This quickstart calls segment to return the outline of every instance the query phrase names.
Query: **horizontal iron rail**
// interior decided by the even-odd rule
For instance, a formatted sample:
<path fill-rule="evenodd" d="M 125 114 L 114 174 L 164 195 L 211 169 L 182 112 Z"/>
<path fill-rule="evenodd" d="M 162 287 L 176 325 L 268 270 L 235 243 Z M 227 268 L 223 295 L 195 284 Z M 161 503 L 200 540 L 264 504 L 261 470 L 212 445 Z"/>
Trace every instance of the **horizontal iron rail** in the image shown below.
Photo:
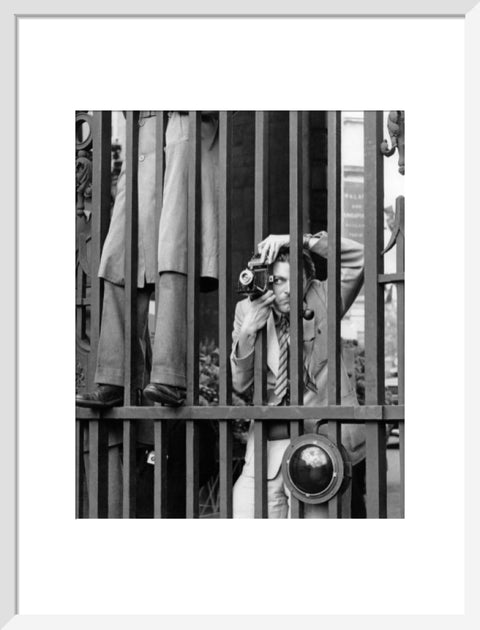
<path fill-rule="evenodd" d="M 90 297 L 87 297 L 83 298 L 77 298 L 76 302 L 76 306 L 90 306 L 92 302 L 91 301 Z"/>
<path fill-rule="evenodd" d="M 77 408 L 77 420 L 95 420 L 101 418 L 107 420 L 136 420 L 145 419 L 158 420 L 179 419 L 212 420 L 254 419 L 261 420 L 297 420 L 306 419 L 335 420 L 352 423 L 370 421 L 399 422 L 404 420 L 404 405 L 367 405 L 365 406 L 330 406 L 316 407 L 294 406 L 185 406 L 178 408 L 156 406 L 152 407 L 120 407 L 101 412 L 88 409 Z"/>
<path fill-rule="evenodd" d="M 395 283 L 404 283 L 404 272 L 397 272 L 399 273 L 378 274 L 378 283 L 382 284 Z"/>

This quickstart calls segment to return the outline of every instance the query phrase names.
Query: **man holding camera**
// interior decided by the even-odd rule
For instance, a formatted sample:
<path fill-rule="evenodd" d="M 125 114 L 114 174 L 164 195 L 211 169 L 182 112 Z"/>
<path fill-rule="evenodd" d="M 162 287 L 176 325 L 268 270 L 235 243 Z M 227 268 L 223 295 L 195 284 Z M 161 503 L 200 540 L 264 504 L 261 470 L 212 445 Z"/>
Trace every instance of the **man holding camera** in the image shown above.
<path fill-rule="evenodd" d="M 290 289 L 289 235 L 270 235 L 258 245 L 260 261 L 272 265 L 273 282 L 270 288 L 255 300 L 247 298 L 239 302 L 236 307 L 231 358 L 233 387 L 239 394 L 244 392 L 253 384 L 255 343 L 258 332 L 266 327 L 267 345 L 267 392 L 269 405 L 288 404 L 288 365 Z M 328 237 L 324 231 L 314 235 L 305 235 L 303 257 L 304 310 L 313 311 L 313 318 L 303 320 L 304 406 L 326 406 L 327 402 L 327 282 L 315 279 L 315 269 L 310 252 L 327 259 L 328 254 Z M 267 466 L 268 518 L 288 518 L 290 492 L 285 484 L 281 469 L 283 455 L 290 442 L 287 422 L 269 422 L 267 432 Z M 361 506 L 352 511 L 352 516 L 364 516 L 363 483 L 365 452 L 365 434 L 362 426 L 343 424 L 342 429 L 342 442 L 353 465 L 352 480 L 352 504 Z M 363 280 L 363 247 L 354 241 L 341 239 L 341 282 L 342 316 L 346 313 L 360 290 Z M 233 502 L 233 518 L 254 518 L 254 440 L 251 426 L 247 444 L 244 468 L 234 487 Z M 359 404 L 342 359 L 341 366 L 341 404 L 349 406 Z M 313 505 L 305 504 L 304 518 L 328 518 L 327 504 Z M 305 421 L 305 431 L 313 430 L 314 421 Z M 325 427 L 320 427 L 319 433 L 325 432 Z"/>

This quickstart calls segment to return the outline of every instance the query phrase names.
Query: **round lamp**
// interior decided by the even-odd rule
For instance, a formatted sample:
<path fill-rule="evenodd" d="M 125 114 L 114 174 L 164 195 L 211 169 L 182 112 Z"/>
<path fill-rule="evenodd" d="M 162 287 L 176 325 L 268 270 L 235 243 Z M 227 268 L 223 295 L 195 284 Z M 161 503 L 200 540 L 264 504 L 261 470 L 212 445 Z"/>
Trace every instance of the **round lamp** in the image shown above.
<path fill-rule="evenodd" d="M 327 502 L 338 493 L 345 490 L 351 478 L 351 466 L 344 448 L 339 447 L 322 435 L 314 434 L 305 434 L 291 441 L 283 456 L 282 469 L 284 479 L 292 494 L 298 499 L 306 503 L 317 504 Z"/>

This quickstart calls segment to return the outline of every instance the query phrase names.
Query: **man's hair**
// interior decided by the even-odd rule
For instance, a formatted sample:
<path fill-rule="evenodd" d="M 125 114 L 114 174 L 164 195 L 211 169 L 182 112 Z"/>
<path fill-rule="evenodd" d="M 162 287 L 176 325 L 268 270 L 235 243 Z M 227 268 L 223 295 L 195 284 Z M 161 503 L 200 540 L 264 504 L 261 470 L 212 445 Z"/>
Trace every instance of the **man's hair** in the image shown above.
<path fill-rule="evenodd" d="M 303 248 L 302 253 L 303 268 L 306 275 L 307 281 L 315 277 L 315 267 L 310 253 L 307 249 Z M 290 263 L 290 250 L 289 245 L 285 245 L 280 248 L 277 256 L 274 262 L 286 262 Z"/>

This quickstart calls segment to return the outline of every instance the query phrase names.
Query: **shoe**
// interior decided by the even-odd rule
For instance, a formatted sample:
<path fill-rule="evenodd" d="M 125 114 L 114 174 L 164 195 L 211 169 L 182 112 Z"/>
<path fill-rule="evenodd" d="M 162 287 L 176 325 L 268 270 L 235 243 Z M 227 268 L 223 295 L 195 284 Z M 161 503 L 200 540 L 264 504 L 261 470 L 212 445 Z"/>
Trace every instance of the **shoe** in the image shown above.
<path fill-rule="evenodd" d="M 150 401 L 169 406 L 176 407 L 180 406 L 184 403 L 186 395 L 186 388 L 156 383 L 150 383 L 143 391 L 144 396 Z"/>
<path fill-rule="evenodd" d="M 101 409 L 106 409 L 115 406 L 119 406 L 123 405 L 124 395 L 124 388 L 120 386 L 108 385 L 97 385 L 94 391 L 83 394 L 78 394 L 76 397 L 76 406 Z"/>

